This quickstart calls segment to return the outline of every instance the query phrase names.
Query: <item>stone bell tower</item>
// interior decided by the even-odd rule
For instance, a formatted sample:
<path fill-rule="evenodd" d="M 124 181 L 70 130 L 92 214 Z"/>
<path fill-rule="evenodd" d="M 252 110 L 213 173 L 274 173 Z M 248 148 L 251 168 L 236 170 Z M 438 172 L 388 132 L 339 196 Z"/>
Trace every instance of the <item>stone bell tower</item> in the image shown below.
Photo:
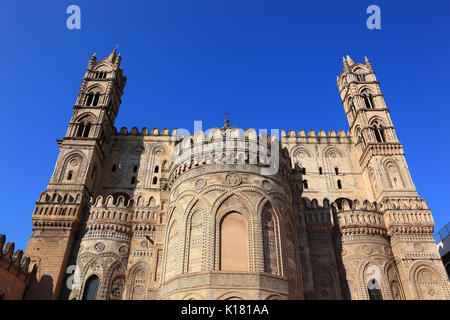
<path fill-rule="evenodd" d="M 434 222 L 425 200 L 420 199 L 411 177 L 406 161 L 402 144 L 398 141 L 388 109 L 370 61 L 366 58 L 364 64 L 356 63 L 348 56 L 343 59 L 343 70 L 337 80 L 340 95 L 349 123 L 349 132 L 356 150 L 356 155 L 370 201 L 375 201 L 373 206 L 376 217 L 383 217 L 383 221 L 377 226 L 384 238 L 389 241 L 395 262 L 393 269 L 398 268 L 400 283 L 387 277 L 384 287 L 384 295 L 389 297 L 385 290 L 390 286 L 393 298 L 420 299 L 449 299 L 450 293 L 443 267 L 439 257 L 433 236 Z M 355 210 L 359 210 L 357 204 L 350 209 L 356 215 Z M 368 210 L 369 205 L 363 205 L 366 218 Z M 345 213 L 339 213 L 338 217 L 343 218 Z"/>
<path fill-rule="evenodd" d="M 371 200 L 379 202 L 389 197 L 416 198 L 418 195 L 410 175 L 405 158 L 402 144 L 398 141 L 390 115 L 378 82 L 370 62 L 366 57 L 365 64 L 356 63 L 348 56 L 342 60 L 344 68 L 338 80 L 338 86 L 342 101 L 349 123 L 349 131 L 355 145 L 363 176 L 367 184 L 368 195 Z"/>
<path fill-rule="evenodd" d="M 115 48 L 109 57 L 97 62 L 95 54 L 91 57 L 74 106 L 72 116 L 65 136 L 57 142 L 60 150 L 53 174 L 48 184 L 46 191 L 42 193 L 38 200 L 32 217 L 33 229 L 25 254 L 30 257 L 33 264 L 37 264 L 38 270 L 35 281 L 31 283 L 25 298 L 30 299 L 57 299 L 61 289 L 75 235 L 79 227 L 82 216 L 90 197 L 96 196 L 106 151 L 110 144 L 110 137 L 113 131 L 114 122 L 117 116 L 126 80 L 120 67 L 121 56 L 116 54 Z"/>

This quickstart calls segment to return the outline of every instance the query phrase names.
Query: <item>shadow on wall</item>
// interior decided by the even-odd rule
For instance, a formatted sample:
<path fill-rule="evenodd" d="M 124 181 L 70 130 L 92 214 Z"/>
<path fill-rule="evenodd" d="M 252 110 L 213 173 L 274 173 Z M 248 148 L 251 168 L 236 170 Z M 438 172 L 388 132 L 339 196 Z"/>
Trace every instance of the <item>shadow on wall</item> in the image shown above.
<path fill-rule="evenodd" d="M 53 288 L 54 286 L 52 277 L 48 275 L 43 275 L 38 282 L 37 278 L 35 274 L 30 280 L 30 282 L 25 292 L 24 296 L 24 300 L 49 300 L 53 299 Z"/>

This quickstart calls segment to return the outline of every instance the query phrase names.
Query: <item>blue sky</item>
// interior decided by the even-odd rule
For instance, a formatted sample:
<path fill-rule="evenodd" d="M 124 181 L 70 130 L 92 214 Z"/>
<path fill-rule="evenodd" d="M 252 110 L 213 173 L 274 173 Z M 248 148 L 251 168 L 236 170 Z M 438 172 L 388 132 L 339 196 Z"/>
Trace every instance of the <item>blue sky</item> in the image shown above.
<path fill-rule="evenodd" d="M 193 130 L 193 120 L 202 120 L 204 129 L 223 125 L 223 112 L 229 112 L 231 124 L 241 128 L 278 128 L 286 130 L 349 130 L 336 85 L 336 77 L 342 69 L 342 56 L 348 54 L 356 61 L 362 62 L 367 55 L 374 67 L 399 138 L 403 144 L 412 177 L 421 197 L 425 198 L 432 210 L 437 231 L 449 221 L 448 209 L 450 172 L 447 168 L 449 153 L 450 88 L 449 1 L 274 1 L 201 0 L 131 1 L 5 1 L 0 4 L 0 57 L 2 72 L 0 90 L 4 137 L 1 144 L 0 231 L 19 248 L 25 249 L 31 230 L 31 216 L 39 194 L 44 191 L 53 171 L 58 152 L 56 141 L 64 136 L 80 84 L 90 56 L 95 52 L 100 59 L 109 55 L 117 42 L 123 57 L 122 65 L 128 78 L 116 127 L 181 128 Z M 81 30 L 68 30 L 66 26 L 66 7 L 76 3 L 81 9 Z M 371 3 L 381 7 L 381 30 L 366 29 L 366 9 Z"/>

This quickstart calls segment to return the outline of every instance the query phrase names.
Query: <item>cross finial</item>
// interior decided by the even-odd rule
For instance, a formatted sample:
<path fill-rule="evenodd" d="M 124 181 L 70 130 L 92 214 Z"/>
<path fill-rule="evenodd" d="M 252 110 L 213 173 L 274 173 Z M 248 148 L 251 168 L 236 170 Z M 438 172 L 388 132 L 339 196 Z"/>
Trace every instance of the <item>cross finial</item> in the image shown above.
<path fill-rule="evenodd" d="M 224 122 L 224 128 L 228 128 L 230 126 L 229 124 L 229 120 L 227 117 Z M 226 116 L 230 115 L 230 113 L 226 112 L 224 112 L 225 117 Z"/>

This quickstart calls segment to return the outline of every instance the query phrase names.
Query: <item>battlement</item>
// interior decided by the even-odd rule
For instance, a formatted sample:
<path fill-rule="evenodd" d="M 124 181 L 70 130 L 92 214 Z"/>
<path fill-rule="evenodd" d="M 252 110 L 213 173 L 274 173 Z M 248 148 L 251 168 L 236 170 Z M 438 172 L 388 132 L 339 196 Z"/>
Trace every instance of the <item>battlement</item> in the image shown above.
<path fill-rule="evenodd" d="M 399 233 L 433 233 L 434 227 L 434 221 L 430 211 L 425 200 L 417 198 L 418 199 L 388 199 L 383 202 L 382 205 L 384 212 L 385 221 L 390 234 Z"/>
<path fill-rule="evenodd" d="M 159 205 L 155 205 L 155 199 L 151 196 L 147 201 L 143 196 L 139 196 L 136 200 L 132 198 L 127 200 L 121 195 L 116 198 L 110 195 L 104 199 L 102 196 L 97 197 L 94 202 L 91 198 L 92 205 L 87 224 L 87 230 L 112 230 L 125 233 L 131 233 L 132 230 L 147 230 L 153 225 L 161 222 L 162 218 L 159 213 Z"/>
<path fill-rule="evenodd" d="M 323 130 L 319 130 L 318 134 L 316 134 L 314 130 L 309 130 L 307 134 L 306 134 L 304 130 L 299 130 L 297 134 L 296 134 L 294 130 L 289 130 L 287 135 L 285 130 L 281 130 L 280 133 L 282 139 L 284 138 L 295 137 L 299 138 L 306 137 L 304 138 L 311 137 L 320 137 L 335 138 L 339 138 L 350 137 L 343 130 L 339 130 L 337 134 L 334 130 L 329 130 L 328 134 Z"/>
<path fill-rule="evenodd" d="M 339 204 L 338 202 L 332 202 L 332 210 L 335 217 L 335 226 L 337 231 L 343 235 L 352 234 L 369 234 L 386 236 L 386 229 L 382 211 L 380 210 L 380 206 L 375 202 L 370 202 L 365 199 L 362 203 L 357 199 L 350 201 L 346 199 L 342 199 Z"/>
<path fill-rule="evenodd" d="M 15 244 L 11 242 L 7 242 L 5 245 L 6 240 L 6 236 L 4 234 L 0 234 L 0 267 L 20 280 L 26 284 L 33 275 L 37 270 L 37 266 L 34 264 L 30 271 L 29 267 L 30 263 L 30 258 L 24 255 L 22 250 L 18 250 L 14 251 L 15 247 Z"/>
<path fill-rule="evenodd" d="M 126 127 L 122 127 L 119 132 L 114 126 L 113 131 L 113 135 L 120 136 L 169 136 L 173 135 L 176 136 L 177 134 L 177 129 L 174 129 L 171 133 L 169 129 L 165 128 L 164 128 L 160 133 L 159 128 L 155 127 L 151 131 L 146 127 L 144 127 L 140 132 L 137 127 L 133 127 L 129 132 Z"/>
<path fill-rule="evenodd" d="M 71 228 L 73 224 L 78 222 L 83 197 L 81 193 L 61 193 L 55 192 L 51 193 L 47 192 L 42 192 L 37 203 L 32 217 L 33 227 L 38 228 Z"/>
<path fill-rule="evenodd" d="M 327 225 L 331 227 L 332 223 L 332 217 L 330 213 L 330 203 L 328 199 L 323 199 L 321 207 L 319 204 L 319 200 L 315 199 L 310 200 L 309 198 L 303 197 L 303 204 L 305 211 L 305 223 L 308 225 Z"/>

